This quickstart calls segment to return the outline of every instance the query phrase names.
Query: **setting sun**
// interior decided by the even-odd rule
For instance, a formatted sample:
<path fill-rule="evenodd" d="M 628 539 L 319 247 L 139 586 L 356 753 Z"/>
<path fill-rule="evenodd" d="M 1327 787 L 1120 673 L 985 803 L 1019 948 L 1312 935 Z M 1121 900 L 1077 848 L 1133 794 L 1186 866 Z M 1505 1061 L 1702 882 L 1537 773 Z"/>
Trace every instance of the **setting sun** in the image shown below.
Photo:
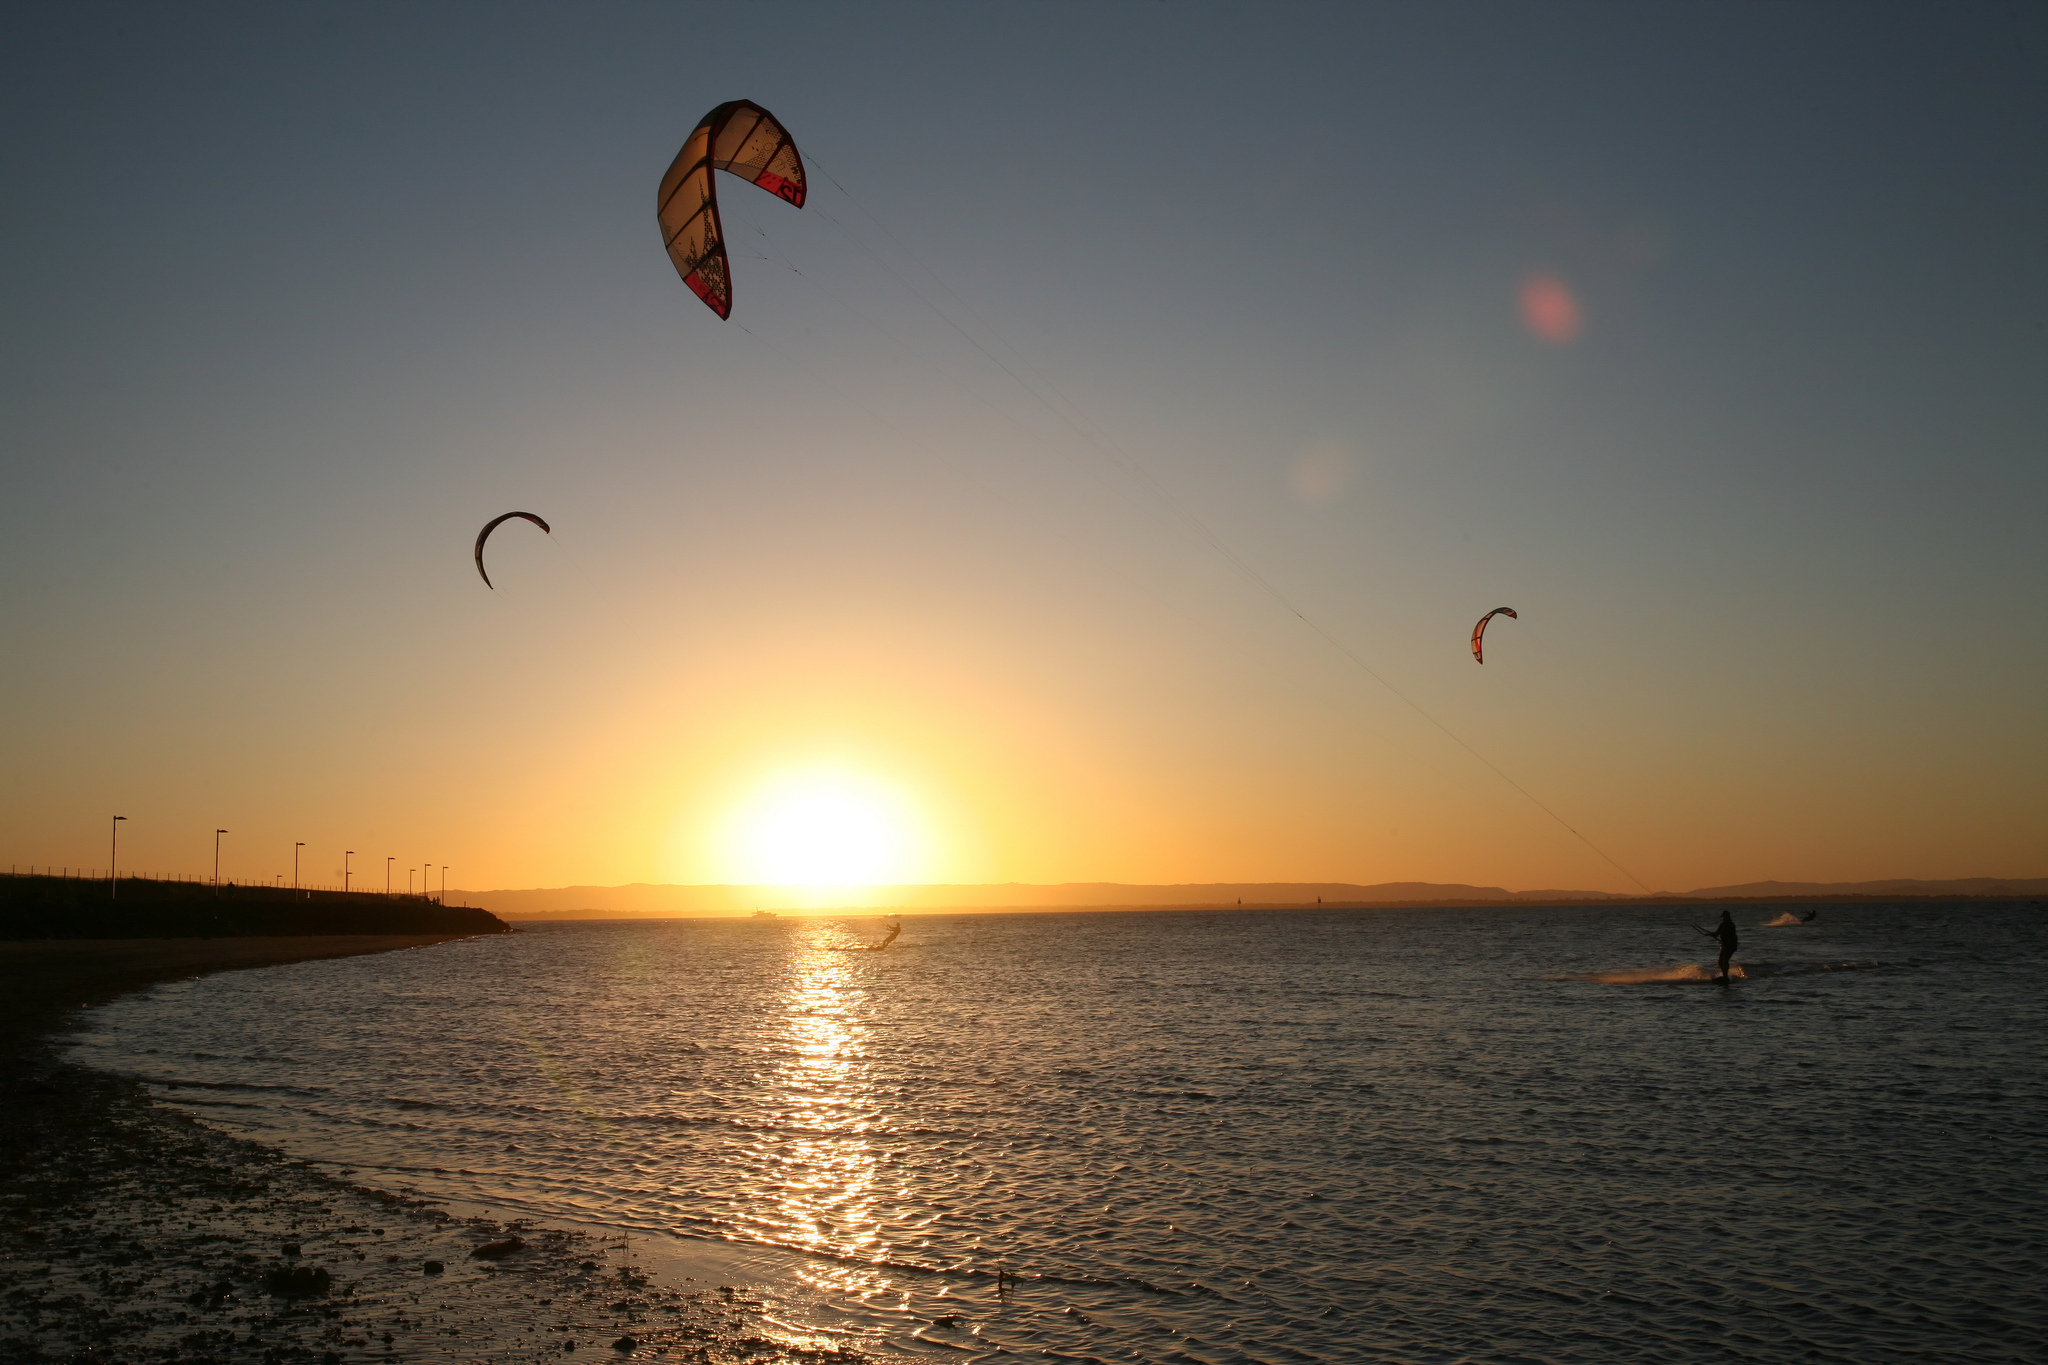
<path fill-rule="evenodd" d="M 847 886 L 916 880 L 923 870 L 925 839 L 917 813 L 900 792 L 863 775 L 826 769 L 781 774 L 763 784 L 732 818 L 726 834 L 727 858 L 736 880 L 783 886 Z"/>
<path fill-rule="evenodd" d="M 0 1185 L 0 1365 L 658 1365 L 1212 1360 L 2047 1360 L 2039 1272 L 2048 1165 L 2008 1134 L 2048 1131 L 2048 710 L 2048 459 L 2048 272 L 2038 188 L 2048 142 L 2048 4 L 1333 4 L 1021 5 L 667 4 L 96 4 L 0 8 L 7 316 L 17 360 L 0 368 L 0 640 Z"/>

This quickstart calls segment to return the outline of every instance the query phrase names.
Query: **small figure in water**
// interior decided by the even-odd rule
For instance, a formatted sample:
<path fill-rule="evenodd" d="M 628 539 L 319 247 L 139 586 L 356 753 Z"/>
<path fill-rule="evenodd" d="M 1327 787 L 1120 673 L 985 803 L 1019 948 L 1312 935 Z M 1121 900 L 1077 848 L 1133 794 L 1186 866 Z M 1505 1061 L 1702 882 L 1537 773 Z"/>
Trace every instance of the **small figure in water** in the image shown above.
<path fill-rule="evenodd" d="M 1729 911 L 1724 910 L 1719 923 L 1713 931 L 1699 929 L 1704 936 L 1718 940 L 1721 945 L 1718 960 L 1719 973 L 1716 979 L 1724 985 L 1729 981 L 1730 962 L 1739 945 L 1737 931 Z"/>
<path fill-rule="evenodd" d="M 885 949 L 894 941 L 901 931 L 900 920 L 890 924 L 888 932 L 882 942 L 874 946 L 874 951 L 880 951 Z"/>
<path fill-rule="evenodd" d="M 1818 912 L 1816 908 L 1810 910 L 1800 918 L 1802 923 L 1813 921 L 1816 917 Z"/>

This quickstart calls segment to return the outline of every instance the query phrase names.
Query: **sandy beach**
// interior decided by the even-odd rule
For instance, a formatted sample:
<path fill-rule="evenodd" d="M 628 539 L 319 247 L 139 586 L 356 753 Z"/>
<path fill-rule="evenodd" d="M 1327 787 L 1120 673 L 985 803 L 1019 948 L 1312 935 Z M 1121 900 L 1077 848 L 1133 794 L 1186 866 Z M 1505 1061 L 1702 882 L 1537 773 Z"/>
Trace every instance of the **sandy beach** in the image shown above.
<path fill-rule="evenodd" d="M 417 1199 L 348 1182 L 155 1106 L 137 1085 L 62 1062 L 49 1038 L 76 1009 L 158 981 L 285 962 L 428 947 L 450 936 L 0 943 L 0 1359 L 8 1362 L 167 1361 L 277 1362 L 590 1360 L 863 1360 L 871 1357 L 777 1332 L 740 1288 L 654 1282 L 624 1238 L 455 1216 Z"/>

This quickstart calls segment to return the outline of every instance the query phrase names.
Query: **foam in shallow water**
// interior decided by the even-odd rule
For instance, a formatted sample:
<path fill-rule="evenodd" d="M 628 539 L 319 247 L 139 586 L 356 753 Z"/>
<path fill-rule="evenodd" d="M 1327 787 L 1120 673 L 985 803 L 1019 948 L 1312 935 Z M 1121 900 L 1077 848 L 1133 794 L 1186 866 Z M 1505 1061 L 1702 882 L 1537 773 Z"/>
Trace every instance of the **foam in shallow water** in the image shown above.
<path fill-rule="evenodd" d="M 1610 985 L 1670 984 L 1718 984 L 1720 979 L 1714 967 L 1694 962 L 1670 967 L 1614 970 L 1580 973 L 1561 978 Z M 1736 981 L 1812 975 L 1833 972 L 1878 970 L 1884 965 L 1876 962 L 1815 962 L 1782 964 L 1765 962 L 1736 963 L 1730 965 L 1730 977 Z"/>
<path fill-rule="evenodd" d="M 1563 979 L 1582 980 L 1599 984 L 1622 985 L 1717 982 L 1719 978 L 1714 968 L 1692 963 L 1666 967 L 1614 970 L 1576 974 Z M 1731 964 L 1730 975 L 1735 979 L 1746 979 L 1748 971 L 1740 964 Z"/>
<path fill-rule="evenodd" d="M 1827 1359 L 1890 1352 L 1959 1359 L 2020 1338 L 2022 1258 L 1998 1241 L 2048 1224 L 2004 1134 L 2042 1119 L 2041 924 L 2016 911 L 1972 909 L 1965 935 L 1925 912 L 1844 909 L 1730 991 L 1614 991 L 1612 963 L 1669 961 L 1694 935 L 1654 910 L 939 916 L 906 919 L 903 952 L 846 953 L 871 927 L 798 920 L 561 925 L 404 956 L 318 963 L 185 983 L 97 1012 L 86 1052 L 235 1131 L 437 1197 L 628 1229 L 758 1266 L 774 1312 L 796 1329 L 914 1349 L 1044 1352 L 1146 1361 L 1496 1357 L 1567 1352 L 1573 1360 L 1723 1358 L 1756 1332 Z M 1924 1266 L 1911 1278 L 1885 1272 L 1888 1255 Z"/>

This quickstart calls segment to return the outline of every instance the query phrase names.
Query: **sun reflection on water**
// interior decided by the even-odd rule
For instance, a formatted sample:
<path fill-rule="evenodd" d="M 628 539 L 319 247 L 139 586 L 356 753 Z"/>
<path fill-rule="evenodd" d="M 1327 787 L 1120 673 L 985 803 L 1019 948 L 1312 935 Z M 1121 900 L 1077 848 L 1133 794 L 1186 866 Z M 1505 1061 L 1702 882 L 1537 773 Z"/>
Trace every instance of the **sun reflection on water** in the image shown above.
<path fill-rule="evenodd" d="M 760 1217 L 784 1244 L 837 1260 L 815 1263 L 804 1277 L 818 1287 L 866 1298 L 889 1291 L 892 1277 L 875 1265 L 888 1254 L 877 1211 L 883 1155 L 875 1139 L 884 1122 L 872 1069 L 865 971 L 846 954 L 814 941 L 793 945 L 788 988 L 782 999 L 779 1025 L 770 1031 L 779 1065 L 766 1077 L 768 1110 L 758 1152 L 767 1200 Z"/>

